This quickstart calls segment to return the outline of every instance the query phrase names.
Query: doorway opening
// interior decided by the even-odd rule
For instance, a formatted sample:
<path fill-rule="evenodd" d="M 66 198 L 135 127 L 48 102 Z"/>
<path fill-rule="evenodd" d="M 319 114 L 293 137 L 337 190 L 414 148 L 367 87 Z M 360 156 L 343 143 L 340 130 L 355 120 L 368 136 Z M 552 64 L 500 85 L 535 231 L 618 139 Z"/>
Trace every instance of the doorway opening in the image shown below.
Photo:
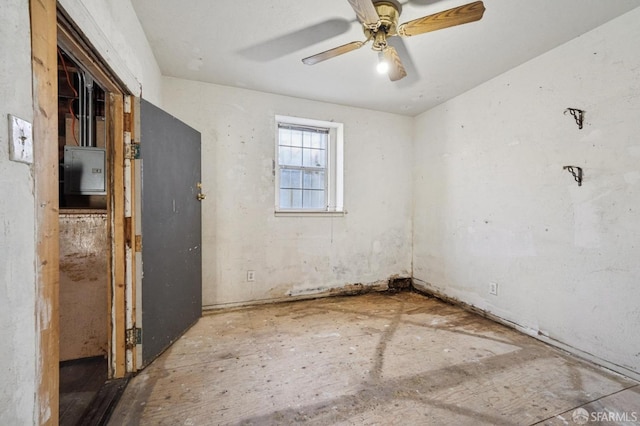
<path fill-rule="evenodd" d="M 98 424 L 107 417 L 126 385 L 126 359 L 125 322 L 127 298 L 123 284 L 127 271 L 126 235 L 130 235 L 124 215 L 126 184 L 123 156 L 124 148 L 124 122 L 131 117 L 125 117 L 123 87 L 71 23 L 62 9 L 57 9 L 57 44 L 56 48 L 58 97 L 57 102 L 58 140 L 59 308 L 57 313 L 59 325 L 59 425 Z"/>
<path fill-rule="evenodd" d="M 71 56 L 58 46 L 58 141 L 59 183 L 59 268 L 60 274 L 59 291 L 60 415 L 60 425 L 77 424 L 87 408 L 108 377 L 108 278 L 109 248 L 106 173 L 107 160 L 105 118 L 105 90 Z"/>

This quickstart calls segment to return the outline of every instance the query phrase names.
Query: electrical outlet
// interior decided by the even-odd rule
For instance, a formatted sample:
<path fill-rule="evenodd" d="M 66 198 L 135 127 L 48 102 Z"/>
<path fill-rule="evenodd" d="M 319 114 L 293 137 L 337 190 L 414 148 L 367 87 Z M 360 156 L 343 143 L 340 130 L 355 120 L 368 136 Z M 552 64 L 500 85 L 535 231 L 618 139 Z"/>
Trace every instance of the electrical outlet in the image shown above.
<path fill-rule="evenodd" d="M 247 281 L 250 282 L 254 282 L 255 280 L 255 271 L 251 270 L 248 270 L 247 273 Z"/>
<path fill-rule="evenodd" d="M 33 164 L 33 147 L 32 124 L 24 120 L 9 114 L 9 148 L 10 160 L 29 164 Z"/>
<path fill-rule="evenodd" d="M 490 282 L 489 285 L 489 294 L 498 296 L 498 284 L 494 282 Z"/>

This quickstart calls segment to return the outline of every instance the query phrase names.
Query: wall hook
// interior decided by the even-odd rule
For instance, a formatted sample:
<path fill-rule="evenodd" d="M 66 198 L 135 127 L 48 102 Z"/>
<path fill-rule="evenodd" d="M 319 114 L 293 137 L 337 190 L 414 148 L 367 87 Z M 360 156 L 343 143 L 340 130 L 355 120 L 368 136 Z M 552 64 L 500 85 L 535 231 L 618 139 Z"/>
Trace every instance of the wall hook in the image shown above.
<path fill-rule="evenodd" d="M 578 109 L 574 108 L 567 108 L 564 113 L 566 114 L 568 112 L 572 115 L 575 120 L 577 124 L 579 129 L 583 129 L 583 122 L 585 111 L 583 110 Z"/>
<path fill-rule="evenodd" d="M 572 175 L 574 179 L 578 184 L 578 186 L 581 186 L 582 184 L 583 175 L 583 171 L 581 167 L 575 166 L 564 166 L 563 168 L 564 170 L 568 170 Z"/>

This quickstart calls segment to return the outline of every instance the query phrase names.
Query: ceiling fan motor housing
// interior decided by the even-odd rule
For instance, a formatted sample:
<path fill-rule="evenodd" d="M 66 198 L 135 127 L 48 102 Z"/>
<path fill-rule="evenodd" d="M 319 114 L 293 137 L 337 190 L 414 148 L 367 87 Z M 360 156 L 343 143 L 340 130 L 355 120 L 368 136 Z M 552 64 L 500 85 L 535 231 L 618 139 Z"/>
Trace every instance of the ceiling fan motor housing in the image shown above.
<path fill-rule="evenodd" d="M 384 0 L 374 2 L 374 6 L 379 17 L 380 26 L 375 29 L 370 29 L 365 26 L 363 27 L 365 35 L 368 39 L 371 38 L 374 40 L 372 48 L 378 51 L 382 50 L 387 47 L 386 38 L 388 36 L 392 36 L 397 34 L 398 19 L 402 8 L 400 3 L 395 0 Z"/>

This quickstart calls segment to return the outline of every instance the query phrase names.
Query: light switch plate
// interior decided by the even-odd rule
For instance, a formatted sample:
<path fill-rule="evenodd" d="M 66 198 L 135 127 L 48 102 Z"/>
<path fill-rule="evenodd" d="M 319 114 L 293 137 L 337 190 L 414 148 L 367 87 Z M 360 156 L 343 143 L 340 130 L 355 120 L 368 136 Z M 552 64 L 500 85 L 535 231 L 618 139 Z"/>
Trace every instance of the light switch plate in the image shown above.
<path fill-rule="evenodd" d="M 9 114 L 9 146 L 10 160 L 29 164 L 33 164 L 33 147 L 32 124 L 18 117 Z"/>

